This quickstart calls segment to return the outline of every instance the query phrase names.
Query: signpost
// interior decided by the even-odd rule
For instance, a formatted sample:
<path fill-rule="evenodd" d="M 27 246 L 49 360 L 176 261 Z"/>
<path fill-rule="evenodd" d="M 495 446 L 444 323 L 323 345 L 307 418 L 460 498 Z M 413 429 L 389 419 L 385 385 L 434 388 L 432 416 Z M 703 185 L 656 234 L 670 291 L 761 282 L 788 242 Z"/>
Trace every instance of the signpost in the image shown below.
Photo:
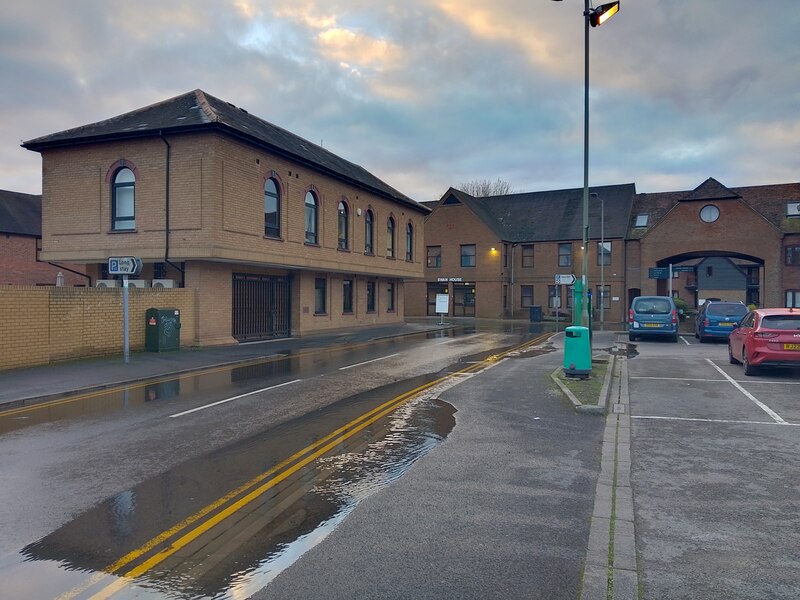
<path fill-rule="evenodd" d="M 449 314 L 449 294 L 436 294 L 436 313 L 440 315 L 440 324 L 444 324 L 443 318 L 445 314 Z"/>
<path fill-rule="evenodd" d="M 574 274 L 555 274 L 555 285 L 572 285 L 576 282 L 576 278 Z"/>
<path fill-rule="evenodd" d="M 108 260 L 108 271 L 109 275 L 122 275 L 123 279 L 123 351 L 125 364 L 129 362 L 129 338 L 128 275 L 138 275 L 141 271 L 143 262 L 139 257 L 125 256 L 123 257 L 110 257 Z"/>

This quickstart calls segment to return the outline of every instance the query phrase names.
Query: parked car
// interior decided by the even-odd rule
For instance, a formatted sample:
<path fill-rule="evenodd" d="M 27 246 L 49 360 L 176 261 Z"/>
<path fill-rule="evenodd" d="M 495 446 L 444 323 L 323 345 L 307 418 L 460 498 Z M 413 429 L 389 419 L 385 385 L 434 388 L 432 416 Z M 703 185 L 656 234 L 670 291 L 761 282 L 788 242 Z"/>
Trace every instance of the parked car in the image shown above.
<path fill-rule="evenodd" d="M 676 306 L 672 298 L 668 296 L 640 296 L 633 299 L 629 312 L 629 340 L 634 341 L 641 336 L 655 336 L 667 337 L 674 342 L 678 342 L 678 334 L 679 320 Z"/>
<path fill-rule="evenodd" d="M 800 308 L 769 308 L 767 309 L 756 309 L 747 313 L 730 334 L 728 343 L 729 361 L 732 364 L 742 363 L 745 375 L 754 375 L 761 366 L 800 367 Z"/>
<path fill-rule="evenodd" d="M 717 339 L 727 339 L 734 327 L 748 311 L 748 307 L 741 302 L 713 301 L 706 301 L 700 308 L 695 321 L 695 336 L 702 343 L 712 338 Z"/>

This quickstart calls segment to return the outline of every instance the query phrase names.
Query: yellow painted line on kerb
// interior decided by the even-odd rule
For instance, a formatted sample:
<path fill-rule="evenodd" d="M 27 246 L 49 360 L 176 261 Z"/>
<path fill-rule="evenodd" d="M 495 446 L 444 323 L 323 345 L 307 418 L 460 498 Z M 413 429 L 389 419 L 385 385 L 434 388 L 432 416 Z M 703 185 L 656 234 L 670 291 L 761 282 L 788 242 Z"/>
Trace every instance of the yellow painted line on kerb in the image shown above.
<path fill-rule="evenodd" d="M 553 334 L 545 334 L 501 353 L 489 356 L 485 360 L 422 385 L 390 400 L 364 414 L 303 449 L 162 533 L 105 568 L 103 573 L 99 573 L 80 586 L 60 596 L 58 600 L 70 600 L 107 576 L 115 574 L 159 545 L 239 496 L 240 498 L 210 518 L 204 521 L 137 566 L 121 574 L 121 577 L 91 596 L 89 600 L 105 600 L 131 583 L 133 579 L 145 573 L 250 503 L 281 482 L 359 432 L 392 412 L 401 404 L 425 390 L 452 377 L 484 368 L 487 363 L 497 362 L 511 353 L 542 342 Z"/>

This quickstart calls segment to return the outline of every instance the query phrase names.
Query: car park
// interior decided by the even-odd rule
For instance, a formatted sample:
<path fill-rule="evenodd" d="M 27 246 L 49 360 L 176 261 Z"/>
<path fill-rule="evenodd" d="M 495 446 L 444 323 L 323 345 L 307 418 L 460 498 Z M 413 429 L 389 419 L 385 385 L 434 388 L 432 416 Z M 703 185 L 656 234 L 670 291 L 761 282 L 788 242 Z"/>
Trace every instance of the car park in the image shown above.
<path fill-rule="evenodd" d="M 628 332 L 630 341 L 635 341 L 640 337 L 659 337 L 666 338 L 674 342 L 678 342 L 678 332 L 679 322 L 677 308 L 672 298 L 668 296 L 639 296 L 633 299 L 629 312 Z"/>
<path fill-rule="evenodd" d="M 800 308 L 770 308 L 768 309 L 758 309 L 748 312 L 732 331 L 728 341 L 729 363 L 734 364 L 742 363 L 745 375 L 755 375 L 760 367 L 800 367 Z"/>
<path fill-rule="evenodd" d="M 695 337 L 702 343 L 710 339 L 727 339 L 736 325 L 748 311 L 748 307 L 741 302 L 713 301 L 707 300 L 700 308 L 695 320 Z"/>

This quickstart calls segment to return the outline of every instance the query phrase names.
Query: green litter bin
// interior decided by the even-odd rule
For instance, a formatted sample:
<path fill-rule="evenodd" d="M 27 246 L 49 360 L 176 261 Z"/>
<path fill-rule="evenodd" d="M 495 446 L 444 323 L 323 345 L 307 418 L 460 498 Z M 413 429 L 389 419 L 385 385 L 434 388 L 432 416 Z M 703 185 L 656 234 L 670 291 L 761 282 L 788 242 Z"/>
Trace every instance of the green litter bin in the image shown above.
<path fill-rule="evenodd" d="M 591 358 L 591 345 L 589 331 L 589 327 L 579 326 L 568 326 L 565 331 L 565 337 L 563 370 L 566 376 L 587 378 L 591 372 L 592 367 Z"/>
<path fill-rule="evenodd" d="M 146 313 L 145 349 L 152 352 L 171 351 L 179 350 L 180 340 L 180 310 L 175 308 L 148 308 Z"/>

